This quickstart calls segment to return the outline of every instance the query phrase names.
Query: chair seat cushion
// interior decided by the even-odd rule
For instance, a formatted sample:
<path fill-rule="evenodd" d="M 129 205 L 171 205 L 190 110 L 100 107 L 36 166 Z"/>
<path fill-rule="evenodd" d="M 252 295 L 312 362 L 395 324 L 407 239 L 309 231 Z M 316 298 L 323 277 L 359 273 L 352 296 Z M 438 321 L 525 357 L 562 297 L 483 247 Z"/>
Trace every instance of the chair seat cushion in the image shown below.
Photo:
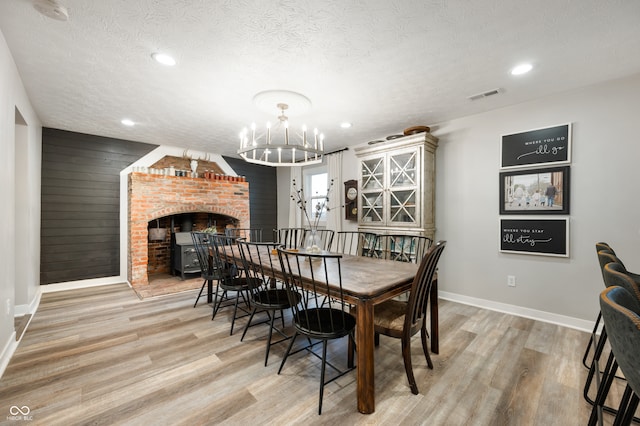
<path fill-rule="evenodd" d="M 374 321 L 375 331 L 379 333 L 396 337 L 401 337 L 403 329 L 407 307 L 407 302 L 392 299 L 379 304 L 374 307 Z"/>
<path fill-rule="evenodd" d="M 311 308 L 300 311 L 294 318 L 295 325 L 298 331 L 313 338 L 325 339 L 339 338 L 348 334 L 355 328 L 356 322 L 355 318 L 350 314 L 337 309 L 325 308 Z"/>
<path fill-rule="evenodd" d="M 282 289 L 271 289 L 267 290 L 262 290 L 254 294 L 253 299 L 254 304 L 262 308 L 277 309 L 285 309 L 291 306 L 288 295 L 286 290 Z M 297 295 L 297 299 L 293 302 L 297 304 L 300 300 L 300 295 L 298 294 L 294 294 L 294 298 Z"/>
<path fill-rule="evenodd" d="M 402 336 L 406 312 L 407 310 L 408 302 L 392 299 L 374 307 L 374 322 L 375 332 L 400 339 Z M 422 320 L 411 326 L 409 330 L 409 335 L 413 335 L 419 330 L 422 325 Z"/>
<path fill-rule="evenodd" d="M 240 291 L 245 290 L 256 287 L 260 285 L 260 281 L 253 278 L 239 277 L 237 278 L 230 278 L 224 279 L 219 283 L 219 287 L 225 290 L 236 291 Z"/>

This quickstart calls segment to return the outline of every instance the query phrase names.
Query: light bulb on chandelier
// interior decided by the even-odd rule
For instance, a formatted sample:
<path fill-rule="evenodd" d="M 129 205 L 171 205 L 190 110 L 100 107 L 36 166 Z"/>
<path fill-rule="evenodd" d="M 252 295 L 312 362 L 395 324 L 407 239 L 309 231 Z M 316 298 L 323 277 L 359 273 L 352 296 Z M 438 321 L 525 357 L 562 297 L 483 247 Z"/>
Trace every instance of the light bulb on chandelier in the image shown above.
<path fill-rule="evenodd" d="M 294 132 L 290 139 L 290 128 L 288 118 L 285 114 L 290 105 L 281 102 L 276 105 L 280 112 L 276 126 L 272 127 L 270 122 L 266 122 L 266 132 L 257 135 L 256 123 L 252 123 L 250 127 L 251 135 L 248 128 L 244 128 L 240 134 L 240 147 L 237 153 L 246 161 L 252 163 L 271 166 L 302 166 L 321 163 L 324 150 L 324 135 L 318 133 L 318 129 L 314 129 L 314 135 L 313 144 L 307 140 L 307 126 L 303 125 L 300 133 Z M 278 154 L 272 155 L 275 150 Z"/>

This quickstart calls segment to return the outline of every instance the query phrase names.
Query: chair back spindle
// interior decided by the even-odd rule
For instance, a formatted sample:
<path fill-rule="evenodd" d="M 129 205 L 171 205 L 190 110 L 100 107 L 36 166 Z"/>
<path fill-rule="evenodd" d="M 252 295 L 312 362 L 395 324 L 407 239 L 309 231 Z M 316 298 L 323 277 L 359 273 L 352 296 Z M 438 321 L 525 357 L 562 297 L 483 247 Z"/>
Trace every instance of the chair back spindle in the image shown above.
<path fill-rule="evenodd" d="M 334 237 L 334 231 L 325 229 L 319 229 L 315 231 L 316 243 L 321 250 L 326 251 L 331 251 L 332 242 Z M 305 229 L 305 232 L 303 238 L 303 245 L 307 245 L 307 241 L 309 237 L 313 231 L 309 229 Z"/>
<path fill-rule="evenodd" d="M 224 230 L 226 236 L 244 239 L 244 240 L 254 242 L 263 242 L 263 234 L 261 228 L 228 228 Z"/>
<path fill-rule="evenodd" d="M 405 262 L 419 263 L 432 245 L 432 240 L 426 236 L 406 235 L 377 235 L 372 253 L 372 257 Z"/>
<path fill-rule="evenodd" d="M 334 243 L 331 250 L 332 252 L 359 256 L 369 256 L 371 253 L 371 249 L 375 241 L 376 234 L 368 232 L 356 231 L 340 231 L 335 234 Z"/>
<path fill-rule="evenodd" d="M 303 228 L 282 228 L 278 229 L 273 229 L 273 241 L 278 243 L 283 246 L 287 248 L 297 248 L 301 247 L 304 241 L 305 231 L 307 231 Z"/>

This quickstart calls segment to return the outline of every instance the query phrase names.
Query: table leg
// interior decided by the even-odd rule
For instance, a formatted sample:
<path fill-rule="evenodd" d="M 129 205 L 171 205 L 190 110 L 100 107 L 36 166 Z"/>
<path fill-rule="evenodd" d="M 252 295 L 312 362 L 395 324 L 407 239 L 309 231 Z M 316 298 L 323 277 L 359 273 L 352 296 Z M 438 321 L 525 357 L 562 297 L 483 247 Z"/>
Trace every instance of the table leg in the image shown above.
<path fill-rule="evenodd" d="M 369 414 L 375 412 L 374 351 L 374 337 L 373 314 L 374 310 L 373 303 L 369 300 L 359 300 L 357 304 L 356 319 L 356 342 L 357 364 L 357 404 L 359 413 Z"/>
<path fill-rule="evenodd" d="M 438 315 L 438 283 L 437 278 L 433 278 L 432 285 L 430 292 L 430 307 L 431 345 L 431 349 L 432 353 L 437 354 L 439 353 L 439 338 Z"/>

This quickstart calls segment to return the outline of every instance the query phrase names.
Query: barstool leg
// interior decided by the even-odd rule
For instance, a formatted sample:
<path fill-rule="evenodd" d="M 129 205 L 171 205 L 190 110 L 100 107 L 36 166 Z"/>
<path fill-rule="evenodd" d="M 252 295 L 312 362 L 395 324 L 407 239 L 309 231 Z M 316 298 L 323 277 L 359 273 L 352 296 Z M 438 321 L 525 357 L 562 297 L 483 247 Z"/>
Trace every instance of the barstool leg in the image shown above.
<path fill-rule="evenodd" d="M 605 368 L 604 379 L 600 384 L 596 398 L 594 403 L 589 421 L 589 426 L 595 426 L 599 418 L 601 419 L 601 407 L 603 406 L 618 368 L 618 365 L 612 352 L 610 354 Z"/>

